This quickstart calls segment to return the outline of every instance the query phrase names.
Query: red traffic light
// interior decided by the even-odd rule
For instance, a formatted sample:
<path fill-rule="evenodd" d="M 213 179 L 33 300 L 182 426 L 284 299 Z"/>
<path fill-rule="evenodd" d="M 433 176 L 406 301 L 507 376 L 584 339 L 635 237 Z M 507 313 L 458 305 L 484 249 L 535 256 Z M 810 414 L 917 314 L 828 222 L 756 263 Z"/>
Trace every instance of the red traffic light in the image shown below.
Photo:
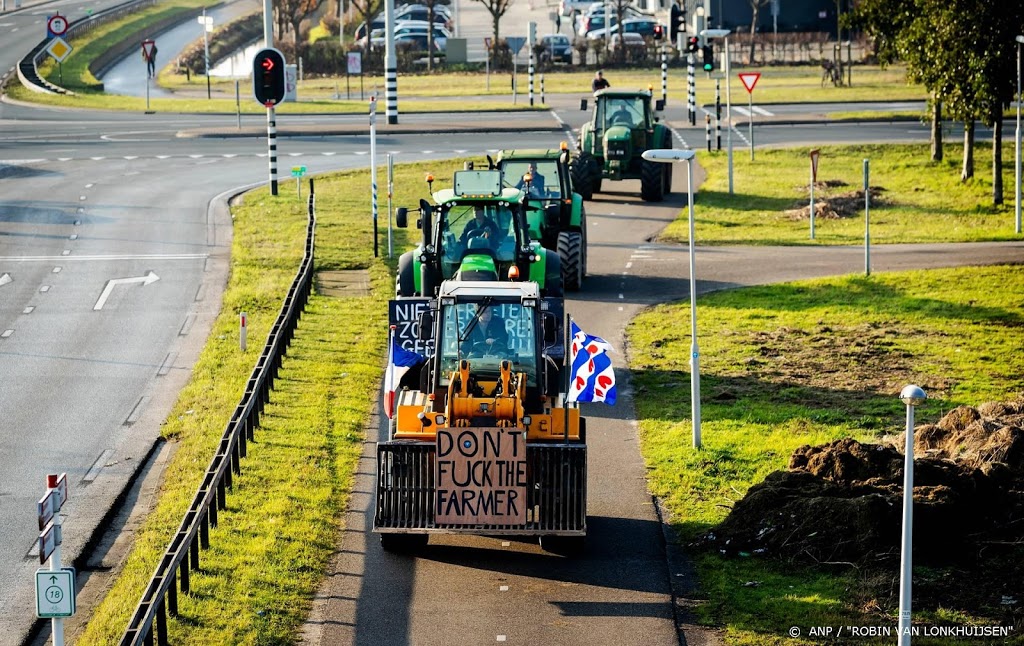
<path fill-rule="evenodd" d="M 261 66 L 265 72 L 269 72 L 273 70 L 275 66 L 273 59 L 268 57 L 263 59 L 260 63 Z"/>
<path fill-rule="evenodd" d="M 283 101 L 286 93 L 285 60 L 281 52 L 273 48 L 264 48 L 256 53 L 253 60 L 253 89 L 254 97 L 258 103 L 267 107 L 271 107 Z"/>

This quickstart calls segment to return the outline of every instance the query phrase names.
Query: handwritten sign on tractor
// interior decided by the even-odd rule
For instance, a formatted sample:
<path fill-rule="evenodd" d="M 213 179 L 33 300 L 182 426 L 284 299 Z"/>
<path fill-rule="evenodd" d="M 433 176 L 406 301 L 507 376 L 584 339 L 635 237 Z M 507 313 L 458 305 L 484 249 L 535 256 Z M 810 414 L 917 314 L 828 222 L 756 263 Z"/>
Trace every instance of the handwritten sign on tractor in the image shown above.
<path fill-rule="evenodd" d="M 525 433 L 516 429 L 473 427 L 437 429 L 435 522 L 439 524 L 462 525 L 498 524 L 503 525 L 526 525 L 527 478 Z"/>

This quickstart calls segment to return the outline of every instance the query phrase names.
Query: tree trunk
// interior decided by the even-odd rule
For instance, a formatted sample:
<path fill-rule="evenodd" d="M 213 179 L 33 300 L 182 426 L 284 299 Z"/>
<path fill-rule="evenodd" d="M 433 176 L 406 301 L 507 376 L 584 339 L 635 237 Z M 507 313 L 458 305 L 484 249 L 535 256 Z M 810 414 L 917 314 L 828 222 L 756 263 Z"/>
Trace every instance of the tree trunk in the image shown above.
<path fill-rule="evenodd" d="M 942 100 L 935 94 L 933 94 L 931 133 L 931 157 L 932 161 L 937 162 L 942 161 L 943 157 L 942 120 Z"/>
<path fill-rule="evenodd" d="M 427 23 L 427 48 L 428 52 L 427 65 L 427 71 L 431 73 L 433 69 L 434 51 L 433 25 L 434 23 L 434 2 L 428 2 L 427 5 L 428 10 Z"/>
<path fill-rule="evenodd" d="M 993 131 L 993 137 L 992 141 L 993 149 L 993 204 L 997 206 L 1003 204 L 1002 158 L 1002 151 L 1001 147 L 1002 141 L 1001 131 L 1002 119 L 1001 111 L 996 113 Z"/>
<path fill-rule="evenodd" d="M 493 27 L 493 37 L 492 46 L 496 48 L 499 41 L 499 27 L 500 15 L 492 11 Z"/>
<path fill-rule="evenodd" d="M 760 3 L 758 0 L 754 0 L 751 4 L 753 13 L 752 17 L 750 33 L 750 50 L 748 62 L 749 65 L 755 65 L 755 46 L 756 26 L 757 26 Z"/>
<path fill-rule="evenodd" d="M 964 123 L 964 131 L 963 162 L 961 176 L 961 182 L 966 181 L 974 176 L 974 152 L 973 148 L 975 129 L 975 121 L 972 119 Z"/>

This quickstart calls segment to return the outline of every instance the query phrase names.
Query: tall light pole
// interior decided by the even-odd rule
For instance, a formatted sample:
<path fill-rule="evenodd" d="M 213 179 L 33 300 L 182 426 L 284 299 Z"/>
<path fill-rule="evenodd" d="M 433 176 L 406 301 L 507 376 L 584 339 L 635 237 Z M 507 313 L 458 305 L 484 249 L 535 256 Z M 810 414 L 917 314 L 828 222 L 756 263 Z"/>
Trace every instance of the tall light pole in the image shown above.
<path fill-rule="evenodd" d="M 693 198 L 692 163 L 696 153 L 692 150 L 672 149 L 651 149 L 642 154 L 643 159 L 663 163 L 670 163 L 678 161 L 687 161 L 689 239 L 689 265 L 691 324 L 691 344 L 690 349 L 691 381 L 692 436 L 694 448 L 701 448 L 701 427 L 699 353 L 697 327 L 695 265 L 695 233 Z"/>
<path fill-rule="evenodd" d="M 1021 130 L 1021 44 L 1024 44 L 1024 35 L 1017 35 L 1015 39 L 1017 46 L 1017 70 L 1016 101 L 1017 105 L 1016 116 L 1015 151 L 1015 233 L 1020 234 L 1022 229 L 1021 206 L 1021 143 L 1022 139 Z"/>
<path fill-rule="evenodd" d="M 914 408 L 924 402 L 927 397 L 925 391 L 916 385 L 908 385 L 901 390 L 900 398 L 906 406 L 906 425 L 902 530 L 900 587 L 898 630 L 898 646 L 908 646 L 911 642 L 911 591 L 912 575 L 913 483 L 914 427 Z"/>
<path fill-rule="evenodd" d="M 731 115 L 731 74 L 729 45 L 728 36 L 732 31 L 728 29 L 705 29 L 699 32 L 707 38 L 723 38 L 724 42 L 725 67 L 726 85 L 726 106 L 727 140 L 728 186 L 730 196 L 734 193 L 733 168 L 732 126 Z"/>

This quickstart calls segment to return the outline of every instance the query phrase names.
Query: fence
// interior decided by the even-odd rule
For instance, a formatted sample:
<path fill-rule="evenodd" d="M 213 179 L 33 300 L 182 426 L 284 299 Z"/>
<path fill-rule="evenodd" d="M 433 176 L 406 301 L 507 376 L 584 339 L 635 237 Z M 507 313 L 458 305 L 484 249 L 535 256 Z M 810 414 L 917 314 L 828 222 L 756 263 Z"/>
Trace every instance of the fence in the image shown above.
<path fill-rule="evenodd" d="M 310 178 L 309 187 L 307 237 L 302 261 L 265 346 L 248 382 L 242 398 L 226 427 L 217 451 L 207 469 L 202 482 L 177 532 L 168 545 L 119 643 L 123 646 L 153 643 L 154 629 L 157 643 L 161 646 L 167 645 L 167 617 L 177 615 L 177 596 L 179 585 L 182 593 L 189 593 L 190 572 L 200 567 L 201 549 L 209 549 L 209 529 L 217 525 L 218 511 L 226 509 L 226 493 L 232 486 L 232 474 L 240 474 L 240 459 L 245 457 L 247 442 L 252 440 L 285 354 L 312 289 L 315 233 L 315 205 L 314 182 Z"/>

